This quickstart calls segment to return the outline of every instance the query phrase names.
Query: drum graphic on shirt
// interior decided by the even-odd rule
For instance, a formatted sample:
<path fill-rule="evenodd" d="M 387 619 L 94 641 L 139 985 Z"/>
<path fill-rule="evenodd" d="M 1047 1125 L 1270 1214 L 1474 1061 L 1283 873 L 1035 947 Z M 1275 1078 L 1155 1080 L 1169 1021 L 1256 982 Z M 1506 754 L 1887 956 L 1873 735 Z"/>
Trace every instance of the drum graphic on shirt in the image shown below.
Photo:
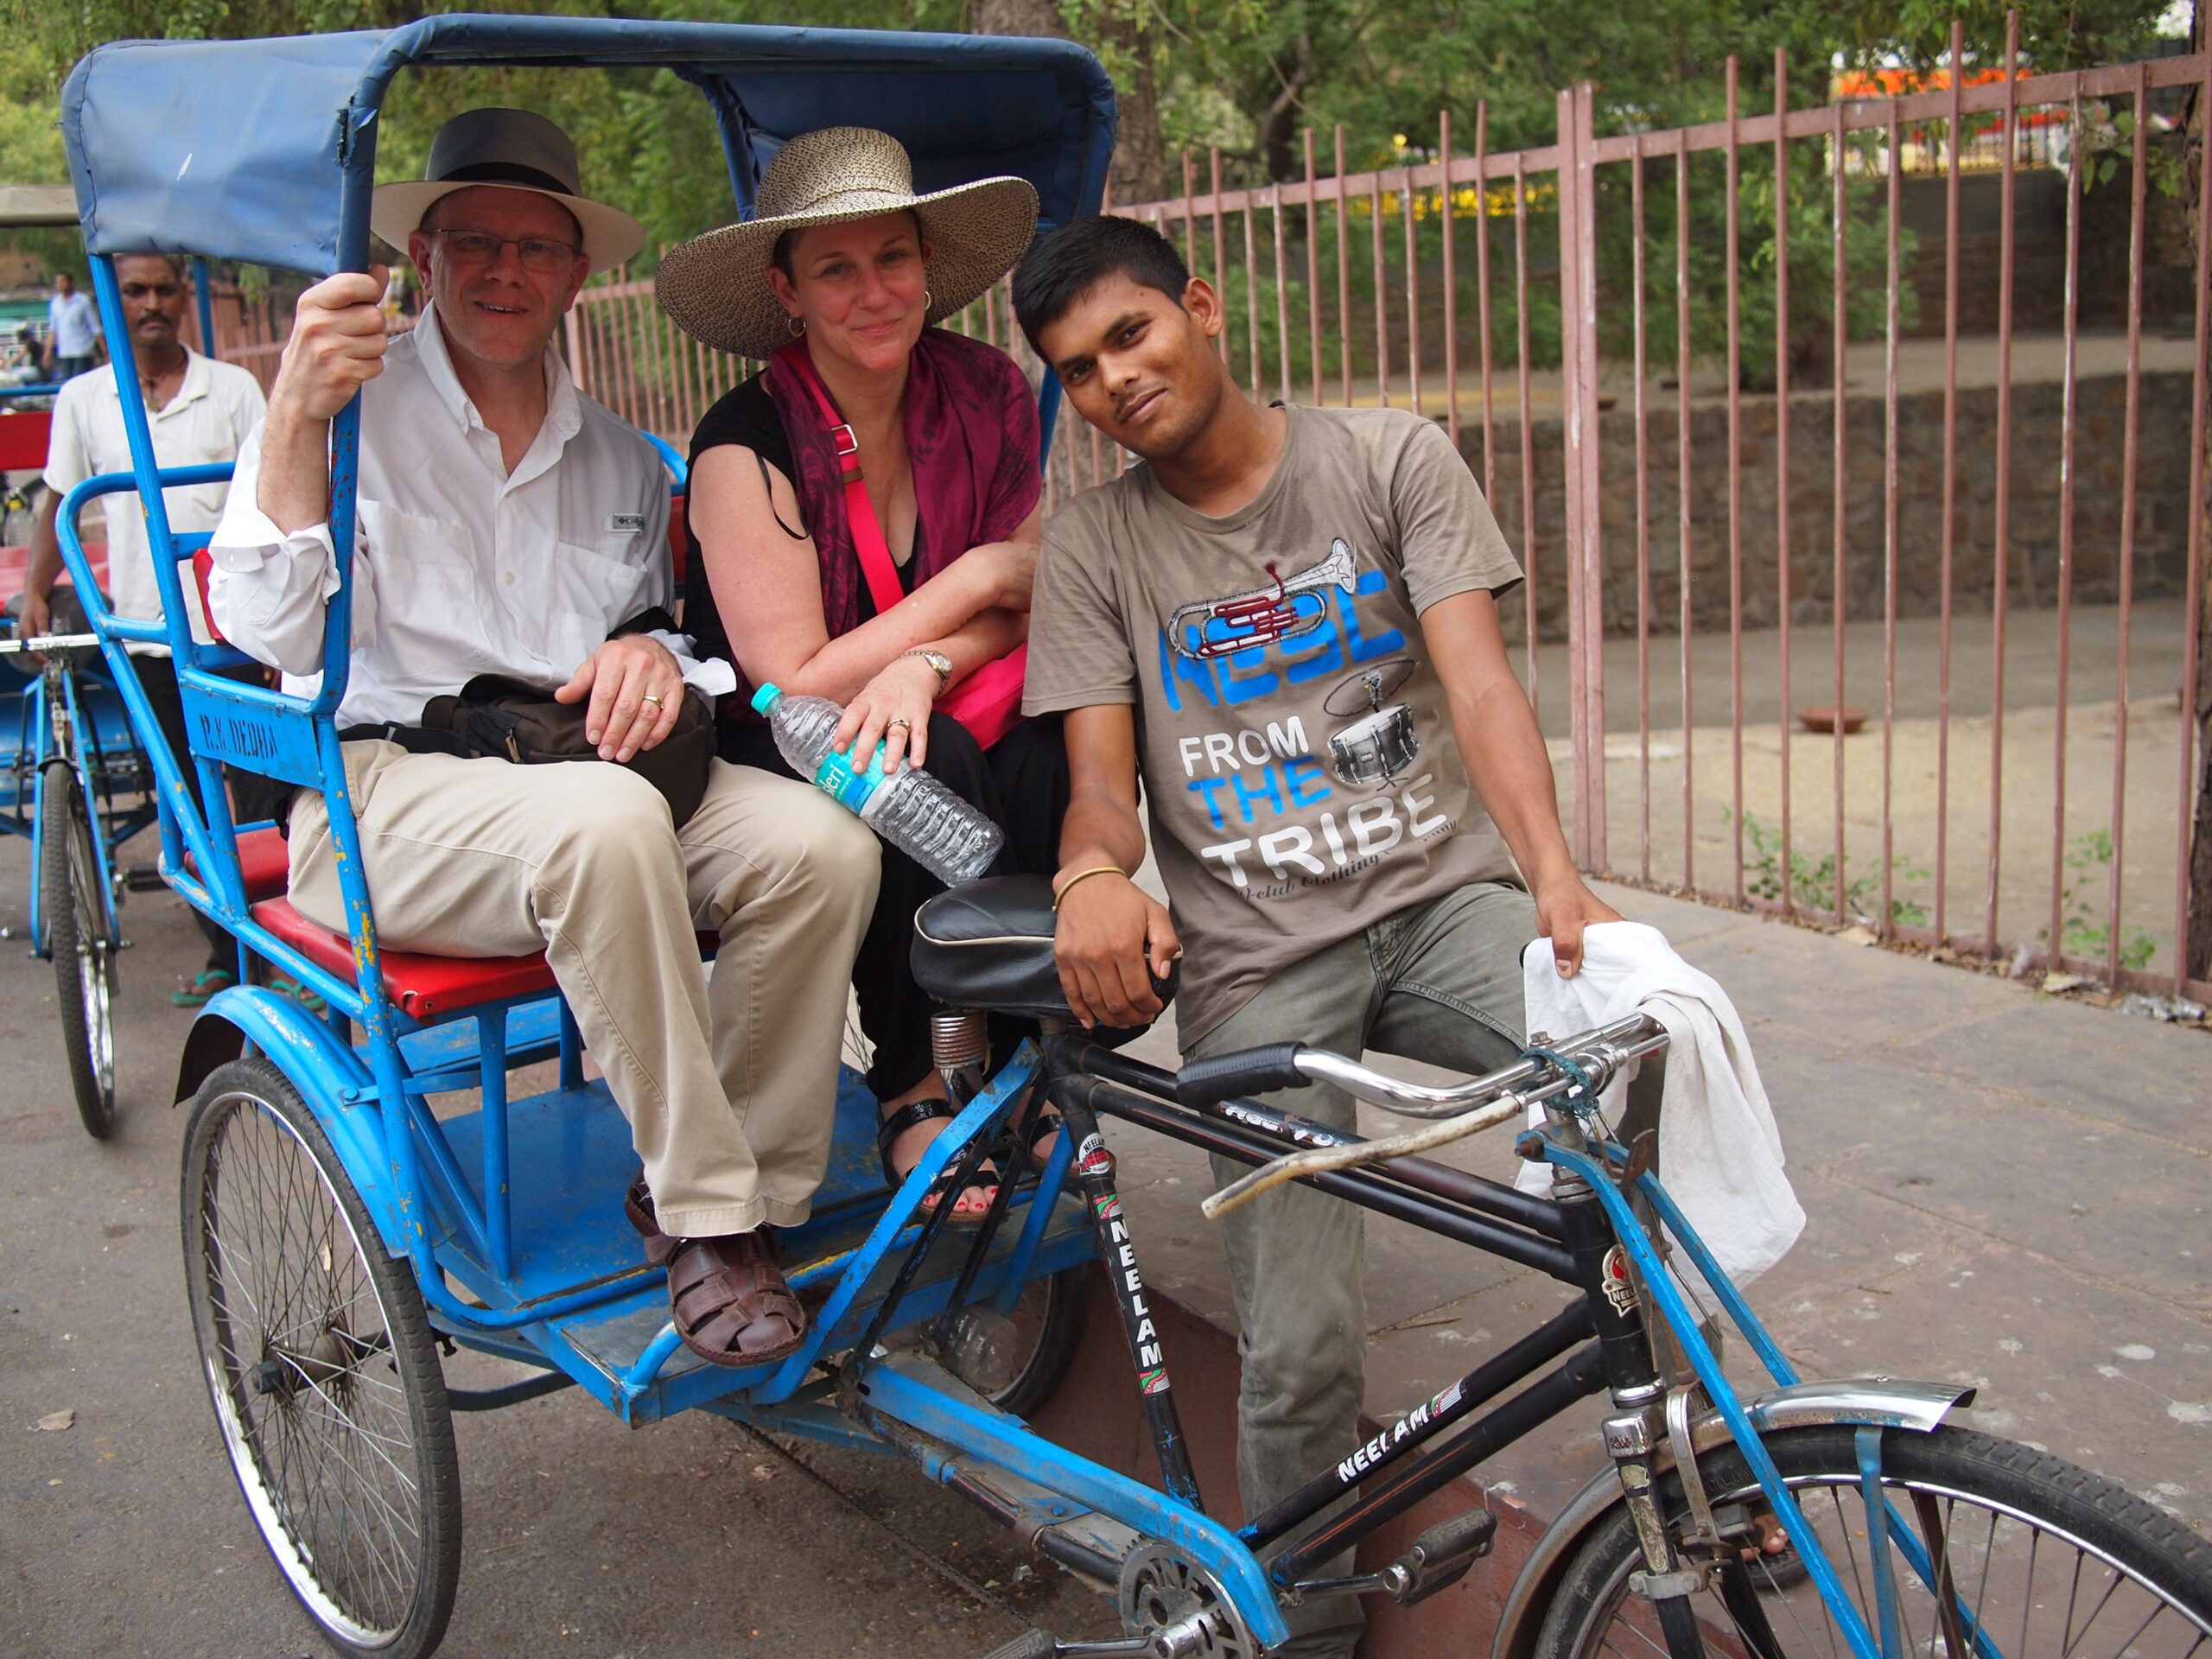
<path fill-rule="evenodd" d="M 1420 747 L 1409 703 L 1383 703 L 1406 683 L 1416 666 L 1411 658 L 1398 658 L 1375 664 L 1334 687 L 1324 702 L 1324 710 L 1334 717 L 1358 716 L 1329 735 L 1329 751 L 1338 779 L 1351 787 L 1381 788 L 1413 765 L 1419 754 Z"/>
<path fill-rule="evenodd" d="M 1348 599 L 1355 593 L 1357 571 L 1353 552 L 1344 539 L 1336 537 L 1325 559 L 1287 578 L 1278 575 L 1273 561 L 1266 568 L 1274 579 L 1271 584 L 1219 599 L 1196 601 L 1178 607 L 1170 620 L 1167 632 L 1175 650 L 1185 658 L 1205 661 L 1255 646 L 1300 637 L 1321 628 L 1330 614 L 1325 589 L 1337 586 Z"/>

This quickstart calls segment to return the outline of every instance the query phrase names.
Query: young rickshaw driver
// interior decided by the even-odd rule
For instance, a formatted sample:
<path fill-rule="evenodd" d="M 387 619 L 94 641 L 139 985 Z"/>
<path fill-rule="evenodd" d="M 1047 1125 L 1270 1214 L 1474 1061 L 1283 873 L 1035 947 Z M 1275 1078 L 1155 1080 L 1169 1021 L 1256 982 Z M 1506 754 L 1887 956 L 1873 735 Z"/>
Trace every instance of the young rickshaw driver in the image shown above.
<path fill-rule="evenodd" d="M 1370 1048 L 1475 1074 L 1512 1059 L 1522 1041 L 1522 950 L 1541 932 L 1573 974 L 1586 925 L 1619 918 L 1581 880 L 1561 836 L 1549 760 L 1501 638 L 1497 596 L 1519 582 L 1519 570 L 1463 460 L 1432 422 L 1405 410 L 1259 407 L 1236 386 L 1216 351 L 1223 302 L 1156 232 L 1131 219 L 1082 219 L 1037 244 L 1014 273 L 1020 323 L 1085 420 L 1146 463 L 1073 500 L 1046 525 L 1032 615 L 1027 712 L 1064 712 L 1071 789 L 1056 880 L 1058 964 L 1071 1007 L 1084 1025 L 1141 1026 L 1161 1010 L 1152 982 L 1182 954 L 1178 1029 L 1186 1058 L 1292 1039 L 1354 1055 Z M 1249 1517 L 1356 1448 L 1367 1328 L 1360 1282 L 1362 1211 L 1301 1185 L 1284 1185 L 1230 1216 L 1224 1226 L 1240 1325 L 1239 1484 Z M 1349 1655 L 1361 1624 L 1356 1603 L 1335 1598 L 1292 1610 L 1299 1655 Z M 1320 1084 L 1269 1102 L 1345 1130 L 1355 1126 L 1351 1097 Z M 1172 915 L 1128 879 L 1145 855 L 1139 780 Z M 1216 1160 L 1224 1184 L 1243 1166 Z"/>
<path fill-rule="evenodd" d="M 686 1344 L 713 1363 L 753 1366 L 795 1350 L 807 1319 L 775 1262 L 766 1228 L 804 1221 L 828 1157 L 849 966 L 877 893 L 875 838 L 855 817 L 805 785 L 714 760 L 702 801 L 678 830 L 662 793 L 632 771 L 589 762 L 532 766 L 414 751 L 387 737 L 421 722 L 426 701 L 488 672 L 553 689 L 563 702 L 588 702 L 586 734 L 605 760 L 626 760 L 670 735 L 689 683 L 709 694 L 734 689 L 728 665 L 696 662 L 685 637 L 642 620 L 673 601 L 667 477 L 647 442 L 575 388 L 551 341 L 588 274 L 626 260 L 645 239 L 635 219 L 581 196 L 574 146 L 553 123 L 521 111 L 480 109 L 453 118 L 434 138 L 425 181 L 379 188 L 371 222 L 422 271 L 430 302 L 412 333 L 386 346 L 383 270 L 328 277 L 302 296 L 263 429 L 247 442 L 214 543 L 212 616 L 226 637 L 302 686 L 321 671 L 324 606 L 339 582 L 329 530 L 328 423 L 359 389 L 363 409 L 351 674 L 338 718 L 378 927 L 389 945 L 463 957 L 544 952 L 630 1125 L 645 1171 L 627 1208 L 668 1274 L 675 1322 Z M 303 791 L 289 805 L 289 896 L 301 912 L 334 930 L 346 924 L 324 802 Z M 694 929 L 720 936 L 711 991 L 702 973 Z"/>

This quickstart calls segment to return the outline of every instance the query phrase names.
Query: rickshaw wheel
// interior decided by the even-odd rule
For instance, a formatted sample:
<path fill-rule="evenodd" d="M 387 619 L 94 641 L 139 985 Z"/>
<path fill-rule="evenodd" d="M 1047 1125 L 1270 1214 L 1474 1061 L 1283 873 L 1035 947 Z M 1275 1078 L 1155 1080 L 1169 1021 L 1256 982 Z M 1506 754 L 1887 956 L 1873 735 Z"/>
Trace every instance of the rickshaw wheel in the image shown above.
<path fill-rule="evenodd" d="M 113 957 L 105 905 L 91 837 L 92 832 L 76 772 L 67 761 L 49 762 L 41 781 L 40 902 L 56 979 L 57 1003 L 73 1091 L 84 1128 L 94 1139 L 106 1140 L 114 1129 L 114 1056 L 111 1004 Z"/>
<path fill-rule="evenodd" d="M 302 1096 L 271 1063 L 260 1056 L 225 1065 L 209 1076 L 196 1097 L 185 1144 L 181 1205 L 191 1313 L 215 1415 L 247 1505 L 287 1585 L 334 1648 L 365 1659 L 417 1659 L 437 1648 L 449 1618 L 459 1572 L 461 1516 L 457 1460 L 448 1399 L 422 1298 L 409 1268 L 385 1255 L 366 1208 Z"/>
<path fill-rule="evenodd" d="M 1027 1418 L 1054 1392 L 1071 1363 L 1082 1330 L 1084 1300 L 1084 1269 L 1076 1267 L 1027 1282 L 1008 1318 L 1018 1338 L 1028 1348 L 1017 1372 L 1002 1389 L 985 1392 L 984 1397 L 995 1407 L 1014 1416 Z"/>

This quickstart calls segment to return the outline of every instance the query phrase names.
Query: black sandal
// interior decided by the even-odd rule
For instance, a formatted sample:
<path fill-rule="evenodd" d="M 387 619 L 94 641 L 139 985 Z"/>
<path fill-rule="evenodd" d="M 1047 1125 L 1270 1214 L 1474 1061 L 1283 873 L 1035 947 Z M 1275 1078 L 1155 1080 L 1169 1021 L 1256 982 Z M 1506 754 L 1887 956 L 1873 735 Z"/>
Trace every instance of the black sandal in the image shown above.
<path fill-rule="evenodd" d="M 956 1116 L 946 1100 L 927 1097 L 906 1104 L 880 1120 L 877 1139 L 880 1160 L 886 1182 L 894 1192 L 904 1185 L 912 1170 L 900 1171 L 893 1165 L 892 1147 L 906 1131 L 923 1123 L 938 1120 L 951 1121 Z M 944 1202 L 957 1173 L 958 1159 L 948 1163 L 924 1194 L 920 1206 L 925 1215 L 933 1212 Z M 957 1227 L 980 1226 L 988 1214 L 988 1207 L 971 1215 L 955 1209 L 946 1216 L 948 1224 Z M 996 1174 L 986 1159 L 963 1192 L 985 1192 L 996 1183 L 985 1179 L 986 1174 Z"/>
<path fill-rule="evenodd" d="M 1049 1150 L 1040 1151 L 1040 1144 L 1065 1130 L 1064 1120 L 1057 1111 L 1039 1110 L 1031 1119 L 1025 1132 L 1018 1136 L 1021 1158 L 1029 1168 L 1041 1174 L 1049 1163 L 1052 1154 Z"/>

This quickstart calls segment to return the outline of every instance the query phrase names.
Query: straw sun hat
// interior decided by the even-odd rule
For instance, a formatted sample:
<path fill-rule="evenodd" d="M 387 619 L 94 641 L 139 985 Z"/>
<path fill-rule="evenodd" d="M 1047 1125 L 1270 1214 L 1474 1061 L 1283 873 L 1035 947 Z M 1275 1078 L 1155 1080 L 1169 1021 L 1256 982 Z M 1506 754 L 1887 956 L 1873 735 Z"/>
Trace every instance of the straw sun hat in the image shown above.
<path fill-rule="evenodd" d="M 928 269 L 931 324 L 953 315 L 985 291 L 1026 251 L 1034 235 L 1039 200 L 1031 184 L 1018 177 L 994 177 L 922 195 L 913 193 L 912 161 L 899 142 L 883 131 L 839 126 L 798 136 L 779 150 L 760 181 L 754 219 L 706 233 L 672 250 L 660 262 L 655 286 L 659 304 L 680 327 L 706 345 L 732 354 L 764 359 L 793 338 L 786 313 L 769 286 L 768 274 L 776 242 L 787 231 L 912 210 L 933 252 Z"/>
<path fill-rule="evenodd" d="M 389 245 L 403 252 L 432 205 L 447 194 L 481 186 L 494 186 L 543 194 L 564 206 L 577 221 L 593 275 L 618 266 L 636 254 L 646 240 L 643 226 L 631 215 L 581 194 L 579 164 L 573 143 L 561 127 L 541 115 L 521 110 L 487 107 L 466 111 L 444 123 L 433 139 L 423 180 L 379 185 L 372 194 L 371 228 Z"/>

